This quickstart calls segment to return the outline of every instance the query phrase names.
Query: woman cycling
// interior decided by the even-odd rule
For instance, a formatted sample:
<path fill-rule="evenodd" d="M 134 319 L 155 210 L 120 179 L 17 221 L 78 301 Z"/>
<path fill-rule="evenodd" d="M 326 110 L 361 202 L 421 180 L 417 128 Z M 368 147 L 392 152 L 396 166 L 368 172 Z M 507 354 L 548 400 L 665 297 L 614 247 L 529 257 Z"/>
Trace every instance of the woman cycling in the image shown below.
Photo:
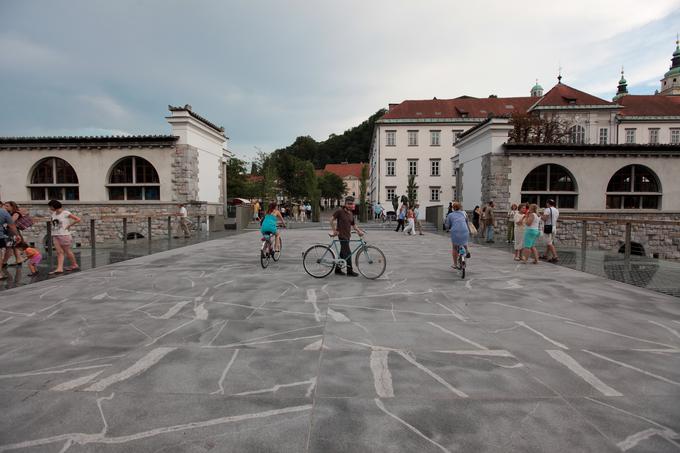
<path fill-rule="evenodd" d="M 281 213 L 277 208 L 277 202 L 270 202 L 264 218 L 262 222 L 260 231 L 262 235 L 269 234 L 275 234 L 275 251 L 280 251 L 280 235 L 277 231 L 277 227 L 278 219 L 280 219 L 283 227 L 285 227 L 285 223 L 283 217 Z"/>
<path fill-rule="evenodd" d="M 466 213 L 462 210 L 459 202 L 455 201 L 452 204 L 452 210 L 448 215 L 445 222 L 446 228 L 450 230 L 450 233 L 452 245 L 452 253 L 453 263 L 452 268 L 457 269 L 458 267 L 458 251 L 460 247 L 464 247 L 466 251 L 466 258 L 470 258 L 470 254 L 468 250 L 469 232 L 468 221 Z"/>

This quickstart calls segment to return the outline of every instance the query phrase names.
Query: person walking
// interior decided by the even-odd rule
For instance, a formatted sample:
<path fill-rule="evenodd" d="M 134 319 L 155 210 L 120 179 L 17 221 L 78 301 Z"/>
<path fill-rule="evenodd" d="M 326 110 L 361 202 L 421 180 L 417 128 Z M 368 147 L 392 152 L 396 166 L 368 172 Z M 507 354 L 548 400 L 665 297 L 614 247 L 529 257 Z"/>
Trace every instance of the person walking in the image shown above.
<path fill-rule="evenodd" d="M 259 217 L 260 205 L 259 201 L 256 200 L 252 208 L 252 220 L 255 221 L 259 221 Z"/>
<path fill-rule="evenodd" d="M 495 205 L 494 201 L 490 201 L 487 208 L 485 212 L 486 214 L 486 243 L 494 243 L 495 213 L 494 211 Z"/>
<path fill-rule="evenodd" d="M 401 227 L 402 232 L 404 230 L 404 226 L 406 214 L 406 205 L 402 204 L 400 208 L 399 212 L 397 216 L 397 226 L 395 230 L 398 233 Z"/>
<path fill-rule="evenodd" d="M 336 210 L 333 214 L 330 221 L 331 231 L 331 237 L 337 236 L 340 241 L 341 248 L 340 251 L 340 258 L 346 260 L 347 276 L 354 277 L 360 275 L 353 271 L 350 246 L 351 230 L 354 229 L 360 236 L 364 236 L 364 231 L 357 227 L 354 220 L 354 216 L 353 212 L 355 204 L 355 200 L 353 196 L 346 196 L 344 206 Z M 336 275 L 346 275 L 336 265 L 335 272 Z"/>
<path fill-rule="evenodd" d="M 403 231 L 405 235 L 414 235 L 416 234 L 415 229 L 415 214 L 413 209 L 409 208 L 408 209 L 406 215 L 406 226 Z"/>
<path fill-rule="evenodd" d="M 76 271 L 80 269 L 78 265 L 74 254 L 71 249 L 72 239 L 71 227 L 82 220 L 70 212 L 64 209 L 62 203 L 57 200 L 50 200 L 47 205 L 52 212 L 51 217 L 51 227 L 52 241 L 57 253 L 57 268 L 49 273 L 49 275 L 61 274 L 65 271 Z M 66 256 L 71 264 L 69 268 L 63 269 L 64 262 Z"/>
<path fill-rule="evenodd" d="M 381 217 L 382 212 L 383 208 L 380 202 L 377 202 L 374 207 L 374 220 L 379 220 Z"/>
<path fill-rule="evenodd" d="M 510 210 L 507 215 L 507 244 L 513 243 L 514 239 L 515 239 L 514 232 L 515 221 L 514 220 L 515 215 L 517 212 L 517 204 L 513 203 L 511 206 Z"/>
<path fill-rule="evenodd" d="M 514 261 L 521 261 L 521 255 L 523 247 L 524 239 L 524 234 L 525 230 L 524 219 L 528 209 L 528 205 L 523 202 L 515 212 L 513 220 L 514 224 Z"/>
<path fill-rule="evenodd" d="M 450 236 L 452 247 L 452 254 L 453 264 L 451 268 L 458 269 L 458 259 L 459 255 L 458 251 L 461 246 L 465 248 L 466 252 L 466 258 L 470 257 L 468 246 L 470 232 L 469 228 L 467 215 L 464 210 L 461 209 L 461 204 L 457 201 L 452 203 L 452 211 L 447 216 L 445 223 L 446 227 L 450 230 Z"/>
<path fill-rule="evenodd" d="M 476 205 L 473 211 L 472 216 L 472 224 L 474 225 L 475 229 L 480 230 L 480 225 L 481 211 L 479 205 Z"/>
<path fill-rule="evenodd" d="M 557 221 L 559 216 L 559 210 L 555 206 L 555 201 L 552 199 L 548 199 L 545 208 L 541 217 L 544 223 L 544 231 L 543 231 L 546 243 L 546 253 L 544 257 L 548 262 L 557 263 L 559 259 L 557 253 L 554 243 L 555 239 Z"/>
<path fill-rule="evenodd" d="M 9 212 L 2 207 L 2 203 L 0 201 L 0 252 L 5 250 L 7 240 L 15 241 L 19 239 L 19 235 L 12 216 Z M 0 280 L 4 280 L 8 277 L 3 270 L 0 270 Z"/>
<path fill-rule="evenodd" d="M 418 202 L 417 204 L 416 202 L 414 212 L 416 228 L 418 232 L 419 235 L 424 235 L 422 228 L 421 215 L 421 213 Z"/>
<path fill-rule="evenodd" d="M 539 228 L 540 218 L 537 213 L 538 207 L 536 204 L 531 204 L 528 209 L 528 211 L 524 218 L 525 229 L 524 234 L 524 240 L 522 256 L 522 261 L 526 263 L 529 255 L 533 255 L 534 259 L 532 263 L 537 265 L 539 258 L 535 243 L 539 236 Z"/>
<path fill-rule="evenodd" d="M 180 231 L 183 232 L 184 238 L 190 238 L 190 231 L 188 225 L 189 224 L 188 217 L 188 212 L 184 203 L 179 203 L 177 206 L 179 207 L 179 211 L 175 214 L 178 217 L 177 234 L 174 238 L 179 238 Z"/>
<path fill-rule="evenodd" d="M 486 212 L 488 208 L 485 204 L 481 207 L 480 214 L 480 226 L 478 229 L 478 236 L 481 240 L 482 239 L 486 237 L 486 227 L 487 223 L 486 218 Z"/>
<path fill-rule="evenodd" d="M 9 266 L 20 266 L 23 264 L 23 260 L 16 246 L 18 243 L 23 241 L 20 229 L 19 229 L 21 214 L 18 205 L 13 201 L 8 201 L 1 206 L 12 216 L 14 224 L 17 228 L 17 236 L 16 240 L 10 239 L 7 240 L 5 245 L 4 254 L 2 257 L 2 268 L 5 268 Z M 15 262 L 11 264 L 8 264 L 9 260 L 13 254 L 15 258 Z"/>

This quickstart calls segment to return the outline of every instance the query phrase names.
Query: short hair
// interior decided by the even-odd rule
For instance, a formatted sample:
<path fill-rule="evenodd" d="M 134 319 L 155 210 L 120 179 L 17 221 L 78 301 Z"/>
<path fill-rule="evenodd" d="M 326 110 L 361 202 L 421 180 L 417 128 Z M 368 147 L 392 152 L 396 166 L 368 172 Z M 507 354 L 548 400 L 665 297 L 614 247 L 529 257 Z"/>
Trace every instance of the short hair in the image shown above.
<path fill-rule="evenodd" d="M 347 196 L 345 199 L 345 203 L 354 203 L 355 199 L 353 196 Z"/>
<path fill-rule="evenodd" d="M 60 201 L 53 199 L 48 202 L 48 206 L 56 210 L 62 208 L 63 205 L 62 204 Z"/>
<path fill-rule="evenodd" d="M 461 204 L 457 201 L 456 201 L 452 203 L 452 208 L 457 211 L 461 209 Z"/>
<path fill-rule="evenodd" d="M 548 199 L 547 202 L 547 204 L 551 206 L 555 206 L 555 201 L 552 199 Z"/>
<path fill-rule="evenodd" d="M 490 206 L 494 204 L 494 201 L 492 200 L 488 202 L 489 207 Z"/>

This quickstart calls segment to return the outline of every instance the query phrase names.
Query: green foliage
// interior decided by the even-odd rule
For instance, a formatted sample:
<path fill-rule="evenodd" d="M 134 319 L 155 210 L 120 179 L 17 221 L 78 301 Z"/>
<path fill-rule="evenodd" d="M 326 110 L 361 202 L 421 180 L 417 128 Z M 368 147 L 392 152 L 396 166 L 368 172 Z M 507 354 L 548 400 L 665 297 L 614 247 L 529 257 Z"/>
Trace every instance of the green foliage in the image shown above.
<path fill-rule="evenodd" d="M 301 167 L 300 178 L 303 184 L 305 193 L 309 198 L 313 211 L 313 221 L 319 221 L 319 203 L 321 195 L 315 169 L 311 162 L 301 162 L 300 167 Z"/>
<path fill-rule="evenodd" d="M 246 175 L 246 162 L 236 158 L 231 158 L 227 164 L 227 195 L 229 198 L 240 197 L 244 197 L 248 196 L 247 191 L 248 191 Z"/>
<path fill-rule="evenodd" d="M 368 169 L 368 165 L 363 165 L 361 169 L 360 180 L 360 221 L 364 222 L 367 221 L 368 213 L 368 209 L 366 196 L 367 192 L 367 183 L 369 175 Z"/>
<path fill-rule="evenodd" d="M 407 192 L 407 197 L 410 207 L 414 207 L 417 200 L 417 191 L 418 187 L 415 182 L 415 175 L 408 175 Z"/>
<path fill-rule="evenodd" d="M 331 200 L 340 200 L 344 195 L 347 189 L 346 185 L 342 178 L 334 173 L 325 172 L 319 179 L 319 189 L 320 187 L 322 197 Z"/>

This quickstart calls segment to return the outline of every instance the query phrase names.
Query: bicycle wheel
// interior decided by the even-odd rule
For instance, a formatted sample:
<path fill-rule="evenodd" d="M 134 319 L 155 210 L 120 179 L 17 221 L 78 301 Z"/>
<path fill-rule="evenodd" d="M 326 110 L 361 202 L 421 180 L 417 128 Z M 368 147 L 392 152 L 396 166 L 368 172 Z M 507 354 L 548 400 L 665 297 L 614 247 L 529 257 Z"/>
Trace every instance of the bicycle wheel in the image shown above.
<path fill-rule="evenodd" d="M 357 252 L 355 262 L 358 270 L 365 278 L 372 279 L 377 279 L 383 274 L 386 268 L 386 259 L 384 253 L 375 246 L 367 245 Z"/>
<path fill-rule="evenodd" d="M 459 267 L 461 276 L 461 280 L 465 278 L 466 270 L 466 262 L 463 256 L 461 255 L 459 255 Z"/>
<path fill-rule="evenodd" d="M 269 264 L 270 256 L 269 247 L 266 243 L 265 246 L 261 249 L 260 260 L 262 268 L 266 268 Z"/>
<path fill-rule="evenodd" d="M 274 250 L 272 252 L 272 258 L 275 262 L 279 260 L 281 254 L 282 246 L 282 238 L 279 238 L 279 251 L 275 251 L 275 241 L 273 246 Z"/>
<path fill-rule="evenodd" d="M 335 269 L 335 255 L 333 251 L 330 247 L 318 244 L 311 247 L 304 252 L 303 259 L 303 266 L 306 272 L 313 277 L 318 278 L 322 278 L 330 274 Z"/>

